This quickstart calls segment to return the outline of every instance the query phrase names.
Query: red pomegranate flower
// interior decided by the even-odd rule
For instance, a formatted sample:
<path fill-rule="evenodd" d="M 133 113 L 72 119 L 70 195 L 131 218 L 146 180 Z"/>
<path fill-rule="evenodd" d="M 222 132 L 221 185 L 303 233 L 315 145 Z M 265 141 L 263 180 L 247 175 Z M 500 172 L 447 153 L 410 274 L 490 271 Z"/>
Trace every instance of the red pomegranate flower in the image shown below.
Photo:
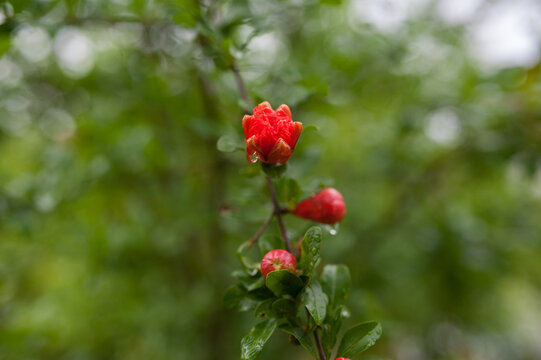
<path fill-rule="evenodd" d="M 325 189 L 309 198 L 304 200 L 297 204 L 293 212 L 296 215 L 302 218 L 316 221 L 317 222 L 325 224 L 333 224 L 341 221 L 346 214 L 345 203 L 341 194 L 335 188 L 325 188 Z"/>
<path fill-rule="evenodd" d="M 276 249 L 268 252 L 263 258 L 260 266 L 262 275 L 266 279 L 268 273 L 278 270 L 288 270 L 292 272 L 296 272 L 296 261 L 294 255 L 284 250 L 280 249 Z"/>
<path fill-rule="evenodd" d="M 335 360 L 349 360 L 351 359 L 343 358 L 345 357 L 340 357 Z"/>
<path fill-rule="evenodd" d="M 253 163 L 258 159 L 262 162 L 268 164 L 286 163 L 293 151 L 303 128 L 302 123 L 292 121 L 292 115 L 288 106 L 284 104 L 279 106 L 275 112 L 268 102 L 263 102 L 254 108 L 254 115 L 245 115 L 243 119 L 243 126 L 247 148 L 247 160 Z"/>

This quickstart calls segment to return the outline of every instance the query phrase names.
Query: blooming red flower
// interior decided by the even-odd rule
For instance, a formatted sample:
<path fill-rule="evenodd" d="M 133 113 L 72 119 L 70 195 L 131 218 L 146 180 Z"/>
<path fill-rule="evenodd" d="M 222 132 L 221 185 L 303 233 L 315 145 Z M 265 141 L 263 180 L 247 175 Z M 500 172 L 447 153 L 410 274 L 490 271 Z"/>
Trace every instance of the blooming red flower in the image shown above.
<path fill-rule="evenodd" d="M 261 262 L 260 268 L 262 274 L 265 279 L 270 272 L 278 270 L 288 270 L 292 272 L 296 272 L 296 261 L 294 255 L 284 250 L 280 249 L 276 249 L 268 252 L 263 258 Z"/>
<path fill-rule="evenodd" d="M 268 102 L 263 102 L 254 108 L 254 115 L 245 115 L 243 119 L 243 126 L 247 148 L 247 159 L 253 163 L 258 159 L 262 162 L 268 164 L 286 163 L 293 151 L 303 128 L 302 123 L 292 121 L 292 115 L 288 106 L 284 104 L 279 106 L 275 112 Z"/>
<path fill-rule="evenodd" d="M 316 221 L 317 222 L 325 224 L 333 224 L 342 220 L 346 213 L 345 204 L 343 197 L 335 188 L 326 188 L 325 189 L 309 198 L 304 200 L 297 204 L 293 212 L 296 215 L 302 218 Z"/>

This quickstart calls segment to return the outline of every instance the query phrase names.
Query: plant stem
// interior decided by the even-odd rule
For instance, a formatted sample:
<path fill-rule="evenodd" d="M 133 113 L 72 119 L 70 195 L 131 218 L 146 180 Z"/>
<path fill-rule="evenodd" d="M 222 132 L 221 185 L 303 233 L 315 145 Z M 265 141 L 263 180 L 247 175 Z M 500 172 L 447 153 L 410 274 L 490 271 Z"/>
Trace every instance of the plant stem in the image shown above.
<path fill-rule="evenodd" d="M 266 228 L 267 228 L 275 214 L 274 210 L 270 215 L 264 222 L 257 231 L 252 238 L 249 239 L 250 245 L 251 246 L 256 242 L 263 233 Z"/>
<path fill-rule="evenodd" d="M 247 88 L 243 79 L 240 73 L 240 71 L 236 62 L 234 62 L 232 66 L 232 68 L 240 95 L 243 101 L 248 108 L 244 108 L 245 113 L 246 112 L 250 112 L 253 105 L 253 103 L 248 94 Z"/>
<path fill-rule="evenodd" d="M 293 252 L 289 239 L 287 235 L 287 231 L 281 215 L 283 211 L 279 204 L 277 199 L 276 194 L 272 180 L 267 176 L 266 179 L 269 190 L 274 207 L 274 214 L 278 221 L 280 229 L 281 234 L 286 246 L 287 250 L 291 253 Z"/>
<path fill-rule="evenodd" d="M 266 176 L 266 179 L 272 201 L 273 202 L 274 210 L 273 214 L 276 216 L 280 227 L 280 230 L 288 251 L 292 253 L 292 250 L 285 226 L 282 218 L 282 214 L 289 212 L 281 208 L 277 199 L 275 189 L 271 178 Z M 319 356 L 320 360 L 327 360 L 316 328 L 313 333 Z M 309 321 L 311 316 L 307 309 Z"/>
<path fill-rule="evenodd" d="M 282 216 L 284 214 L 289 213 L 290 210 L 280 207 L 272 180 L 270 177 L 266 177 L 266 179 L 273 205 L 273 213 L 269 216 L 250 240 L 250 246 L 256 242 L 270 223 L 273 217 L 276 216 L 280 229 L 281 235 L 285 243 L 287 249 L 291 254 L 293 252 L 284 222 Z M 245 106 L 252 107 L 253 103 L 248 94 L 247 88 L 239 70 L 238 65 L 234 61 L 232 68 L 240 95 L 243 101 Z M 320 360 L 327 360 L 319 338 L 319 335 L 316 328 L 313 333 L 317 348 Z M 244 108 L 245 112 L 250 112 L 250 109 Z M 310 319 L 310 315 L 308 311 L 308 315 Z"/>
<path fill-rule="evenodd" d="M 320 358 L 320 360 L 326 360 L 326 357 L 319 338 L 319 334 L 317 332 L 317 326 L 313 333 L 316 344 L 316 346 L 318 350 L 318 354 Z M 311 319 L 313 319 L 313 318 L 307 308 L 305 308 L 308 319 L 308 328 L 310 328 L 311 324 Z"/>
<path fill-rule="evenodd" d="M 313 333 L 316 344 L 318 351 L 319 356 L 321 360 L 326 360 L 326 357 L 323 349 L 321 343 L 318 332 L 317 333 L 317 328 L 316 328 Z"/>

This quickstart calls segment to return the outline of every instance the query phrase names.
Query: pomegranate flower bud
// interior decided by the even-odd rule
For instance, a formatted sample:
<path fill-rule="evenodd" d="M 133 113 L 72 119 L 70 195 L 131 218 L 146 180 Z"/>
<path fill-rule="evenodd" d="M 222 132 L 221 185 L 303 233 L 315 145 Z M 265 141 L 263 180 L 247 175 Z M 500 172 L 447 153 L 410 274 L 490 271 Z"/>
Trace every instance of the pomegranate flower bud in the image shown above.
<path fill-rule="evenodd" d="M 341 194 L 335 188 L 325 188 L 325 189 L 309 198 L 304 200 L 297 204 L 293 212 L 296 215 L 302 218 L 316 221 L 317 222 L 325 224 L 333 224 L 341 221 L 346 214 L 345 203 Z"/>
<path fill-rule="evenodd" d="M 253 115 L 245 115 L 243 119 L 243 126 L 247 150 L 247 160 L 253 163 L 258 159 L 262 162 L 268 164 L 283 164 L 287 162 L 293 151 L 304 126 L 299 122 L 293 122 L 291 111 L 287 105 L 281 105 L 274 111 L 268 102 L 263 102 L 254 108 Z"/>
<path fill-rule="evenodd" d="M 347 358 L 342 357 L 340 357 L 335 360 L 352 360 Z"/>
<path fill-rule="evenodd" d="M 261 262 L 260 268 L 262 274 L 265 279 L 270 272 L 278 270 L 288 270 L 295 273 L 296 269 L 296 261 L 294 255 L 284 250 L 280 249 L 276 249 L 268 252 L 263 258 Z"/>

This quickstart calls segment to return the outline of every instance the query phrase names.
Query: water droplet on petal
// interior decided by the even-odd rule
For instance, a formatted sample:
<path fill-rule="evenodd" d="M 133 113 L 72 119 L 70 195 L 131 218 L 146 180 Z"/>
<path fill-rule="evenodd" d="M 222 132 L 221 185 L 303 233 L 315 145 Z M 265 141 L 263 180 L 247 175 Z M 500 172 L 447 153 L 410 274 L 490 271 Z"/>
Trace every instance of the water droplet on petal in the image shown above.
<path fill-rule="evenodd" d="M 337 235 L 339 230 L 339 223 L 337 223 L 330 225 L 326 225 L 327 230 L 328 230 L 331 235 Z"/>
<path fill-rule="evenodd" d="M 250 156 L 250 162 L 252 163 L 256 163 L 258 161 L 258 157 L 256 153 L 255 153 L 251 155 Z"/>

